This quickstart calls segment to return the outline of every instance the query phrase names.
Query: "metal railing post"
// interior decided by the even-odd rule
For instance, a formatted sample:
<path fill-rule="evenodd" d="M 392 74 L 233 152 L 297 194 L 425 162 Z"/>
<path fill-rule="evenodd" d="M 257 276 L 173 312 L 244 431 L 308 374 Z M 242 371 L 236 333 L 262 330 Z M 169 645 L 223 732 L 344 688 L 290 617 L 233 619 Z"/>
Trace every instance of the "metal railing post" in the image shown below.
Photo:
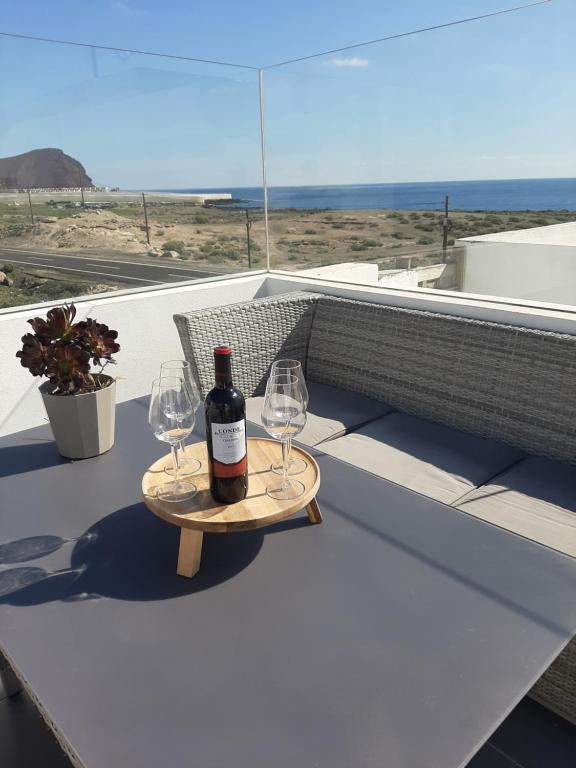
<path fill-rule="evenodd" d="M 266 258 L 266 271 L 270 272 L 270 249 L 269 230 L 268 207 L 267 170 L 265 132 L 264 109 L 264 93 L 263 70 L 261 67 L 258 72 L 259 107 L 260 127 L 260 136 L 261 158 L 264 207 L 265 238 Z"/>

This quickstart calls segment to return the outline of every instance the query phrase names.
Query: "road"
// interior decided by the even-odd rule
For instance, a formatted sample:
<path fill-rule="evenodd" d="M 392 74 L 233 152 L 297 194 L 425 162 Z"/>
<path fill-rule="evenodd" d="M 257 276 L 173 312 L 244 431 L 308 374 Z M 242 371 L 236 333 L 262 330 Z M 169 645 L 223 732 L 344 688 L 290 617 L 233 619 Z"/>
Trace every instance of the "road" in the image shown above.
<path fill-rule="evenodd" d="M 111 278 L 134 286 L 160 284 L 212 277 L 223 273 L 215 271 L 201 270 L 177 266 L 173 263 L 151 264 L 142 262 L 86 256 L 65 255 L 48 251 L 7 248 L 0 248 L 0 270 L 2 263 L 10 262 L 23 268 L 44 268 L 79 277 L 95 279 Z"/>

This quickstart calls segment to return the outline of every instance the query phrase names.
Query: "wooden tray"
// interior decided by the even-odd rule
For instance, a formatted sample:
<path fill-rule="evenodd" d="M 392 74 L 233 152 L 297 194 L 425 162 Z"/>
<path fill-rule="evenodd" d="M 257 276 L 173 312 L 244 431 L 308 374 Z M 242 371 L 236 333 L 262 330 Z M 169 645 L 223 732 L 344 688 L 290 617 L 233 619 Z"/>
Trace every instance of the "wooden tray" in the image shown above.
<path fill-rule="evenodd" d="M 157 461 L 145 472 L 142 482 L 142 492 L 146 506 L 160 518 L 181 528 L 177 573 L 190 578 L 198 572 L 200 565 L 203 532 L 221 533 L 250 530 L 266 526 L 284 519 L 305 508 L 311 523 L 319 523 L 323 520 L 315 498 L 320 482 L 320 473 L 318 465 L 310 455 L 300 448 L 293 446 L 292 456 L 307 461 L 307 469 L 293 478 L 305 484 L 305 491 L 298 499 L 286 501 L 275 500 L 266 494 L 266 487 L 279 476 L 271 471 L 271 465 L 280 463 L 281 447 L 279 442 L 266 438 L 248 438 L 248 494 L 246 499 L 233 505 L 220 505 L 210 496 L 207 449 L 205 441 L 187 446 L 186 453 L 200 461 L 202 466 L 196 473 L 187 476 L 198 488 L 197 494 L 190 500 L 176 503 L 164 502 L 156 498 L 157 488 L 171 479 L 164 471 L 172 462 L 170 453 Z"/>

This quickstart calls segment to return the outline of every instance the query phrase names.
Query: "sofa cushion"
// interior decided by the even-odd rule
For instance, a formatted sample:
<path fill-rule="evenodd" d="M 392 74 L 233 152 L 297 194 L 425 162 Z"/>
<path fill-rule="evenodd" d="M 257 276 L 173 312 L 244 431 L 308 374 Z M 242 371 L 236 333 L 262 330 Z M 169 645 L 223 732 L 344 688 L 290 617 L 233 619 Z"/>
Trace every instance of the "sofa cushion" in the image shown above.
<path fill-rule="evenodd" d="M 520 450 L 494 441 L 405 414 L 393 412 L 360 429 L 321 446 L 322 451 L 384 478 L 450 505 L 477 486 L 487 481 L 524 456 Z"/>
<path fill-rule="evenodd" d="M 496 477 L 489 483 L 472 491 L 456 503 L 458 509 L 576 558 L 576 467 L 558 461 L 537 457 L 529 457 Z"/>
<path fill-rule="evenodd" d="M 306 426 L 301 434 L 297 437 L 297 441 L 305 445 L 314 446 L 322 442 L 345 434 L 347 430 L 357 427 L 378 418 L 392 410 L 389 406 L 361 395 L 354 394 L 326 385 L 309 382 L 307 384 L 310 396 Z M 247 419 L 262 426 L 261 413 L 264 396 L 248 398 L 246 402 Z"/>

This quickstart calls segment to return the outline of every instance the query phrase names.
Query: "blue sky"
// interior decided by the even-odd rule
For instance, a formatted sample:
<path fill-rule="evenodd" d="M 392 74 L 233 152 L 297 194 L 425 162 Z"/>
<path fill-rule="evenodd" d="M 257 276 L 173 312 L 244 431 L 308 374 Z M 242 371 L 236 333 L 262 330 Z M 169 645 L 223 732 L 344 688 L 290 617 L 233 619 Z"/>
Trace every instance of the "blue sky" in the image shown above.
<path fill-rule="evenodd" d="M 268 70 L 265 74 L 269 182 L 276 185 L 576 176 L 576 100 L 574 96 L 576 5 L 572 0 L 553 0 L 548 4 L 521 12 L 361 48 Z M 260 181 L 256 73 L 251 70 L 19 40 L 0 37 L 0 157 L 44 146 L 57 146 L 81 160 L 96 182 L 131 188 L 253 186 Z M 188 0 L 92 0 L 78 1 L 3 0 L 0 9 L 0 31 L 146 50 L 260 66 L 366 40 L 497 10 L 513 4 L 510 0 L 406 0 L 402 3 L 379 0 L 360 0 L 353 6 L 340 0 L 294 1 L 289 4 L 259 1 L 207 3 Z"/>

